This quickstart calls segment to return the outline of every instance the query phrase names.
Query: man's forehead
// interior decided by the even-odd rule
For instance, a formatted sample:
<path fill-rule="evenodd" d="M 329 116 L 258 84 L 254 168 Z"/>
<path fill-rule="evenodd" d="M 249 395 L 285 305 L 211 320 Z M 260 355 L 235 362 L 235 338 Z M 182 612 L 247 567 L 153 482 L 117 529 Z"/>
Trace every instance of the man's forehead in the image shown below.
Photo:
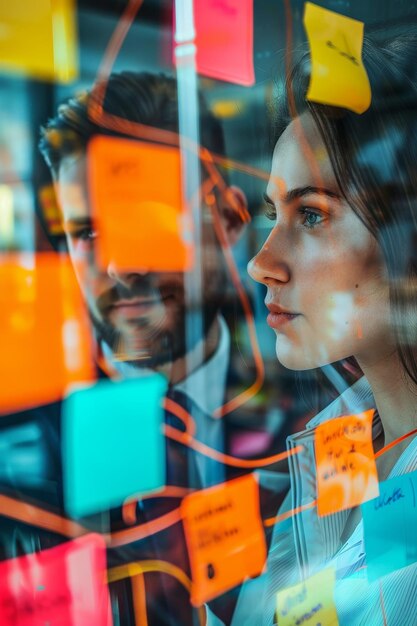
<path fill-rule="evenodd" d="M 69 155 L 64 156 L 61 161 L 59 169 L 58 178 L 60 179 L 62 178 L 66 180 L 75 179 L 80 179 L 86 178 L 87 160 L 86 154 L 83 150 Z"/>
<path fill-rule="evenodd" d="M 85 153 L 77 153 L 77 154 L 64 157 L 61 163 L 58 174 L 58 179 L 56 183 L 56 188 L 58 196 L 64 215 L 65 221 L 85 217 L 89 217 L 90 213 L 88 201 L 87 174 L 87 162 Z"/>

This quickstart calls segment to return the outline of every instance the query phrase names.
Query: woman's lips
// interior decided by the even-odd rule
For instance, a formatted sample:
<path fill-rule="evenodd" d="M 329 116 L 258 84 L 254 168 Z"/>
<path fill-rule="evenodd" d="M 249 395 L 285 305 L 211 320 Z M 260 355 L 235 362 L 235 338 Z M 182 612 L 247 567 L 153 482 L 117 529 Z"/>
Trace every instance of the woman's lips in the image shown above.
<path fill-rule="evenodd" d="M 267 317 L 267 324 L 272 328 L 276 329 L 280 328 L 289 323 L 298 317 L 299 317 L 299 314 L 287 313 L 279 313 L 271 311 Z"/>
<path fill-rule="evenodd" d="M 267 318 L 267 322 L 270 327 L 276 329 L 281 328 L 295 319 L 301 314 L 292 312 L 278 304 L 271 302 L 265 303 L 269 311 Z"/>

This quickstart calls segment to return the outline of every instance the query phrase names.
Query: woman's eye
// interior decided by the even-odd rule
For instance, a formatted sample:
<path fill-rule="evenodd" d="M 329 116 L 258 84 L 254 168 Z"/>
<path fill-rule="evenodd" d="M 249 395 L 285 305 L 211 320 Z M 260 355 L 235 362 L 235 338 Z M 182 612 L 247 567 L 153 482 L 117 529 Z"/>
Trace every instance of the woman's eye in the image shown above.
<path fill-rule="evenodd" d="M 300 210 L 300 212 L 304 218 L 302 224 L 308 228 L 313 228 L 317 226 L 324 221 L 323 215 L 313 210 L 302 207 Z"/>
<path fill-rule="evenodd" d="M 267 204 L 266 208 L 264 213 L 268 220 L 275 221 L 276 219 L 276 212 L 275 207 L 269 204 Z"/>

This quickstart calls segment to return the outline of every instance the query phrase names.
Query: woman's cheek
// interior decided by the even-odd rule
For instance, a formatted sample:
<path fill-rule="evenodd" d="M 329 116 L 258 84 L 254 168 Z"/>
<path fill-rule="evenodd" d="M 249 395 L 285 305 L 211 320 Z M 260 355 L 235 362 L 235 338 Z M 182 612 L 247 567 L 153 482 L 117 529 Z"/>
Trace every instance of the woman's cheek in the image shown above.
<path fill-rule="evenodd" d="M 353 294 L 349 292 L 338 292 L 327 296 L 327 313 L 325 317 L 326 322 L 325 327 L 327 335 L 331 341 L 343 340 L 351 334 L 351 329 L 355 316 L 355 307 Z"/>

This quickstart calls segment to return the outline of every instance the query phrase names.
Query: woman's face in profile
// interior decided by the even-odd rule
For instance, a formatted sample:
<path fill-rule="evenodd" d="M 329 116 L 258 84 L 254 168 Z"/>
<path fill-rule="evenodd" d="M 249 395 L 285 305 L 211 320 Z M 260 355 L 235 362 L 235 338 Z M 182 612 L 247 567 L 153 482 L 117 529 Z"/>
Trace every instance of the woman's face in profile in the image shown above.
<path fill-rule="evenodd" d="M 310 114 L 306 113 L 292 122 L 280 138 L 275 148 L 266 197 L 268 208 L 267 213 L 271 220 L 271 231 L 262 248 L 249 264 L 248 269 L 251 277 L 267 286 L 265 303 L 269 310 L 267 321 L 276 333 L 276 350 L 279 361 L 288 368 L 298 370 L 314 368 L 354 355 L 360 363 L 374 362 L 393 350 L 389 320 L 389 296 L 383 263 L 377 242 L 340 194 L 327 152 Z"/>

